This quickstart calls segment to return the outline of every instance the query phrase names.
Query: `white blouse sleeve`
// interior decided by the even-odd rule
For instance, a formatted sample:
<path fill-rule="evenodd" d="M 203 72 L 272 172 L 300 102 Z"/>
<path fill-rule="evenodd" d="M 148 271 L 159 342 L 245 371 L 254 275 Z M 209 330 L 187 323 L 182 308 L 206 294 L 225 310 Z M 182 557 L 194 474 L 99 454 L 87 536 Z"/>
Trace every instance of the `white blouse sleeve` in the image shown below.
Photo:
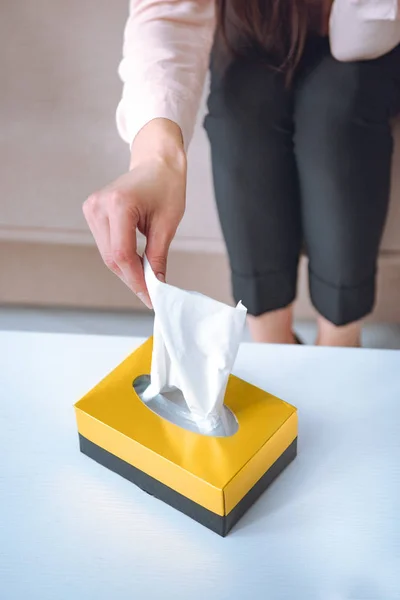
<path fill-rule="evenodd" d="M 124 85 L 122 97 L 117 109 L 117 127 L 122 138 L 130 144 L 143 126 L 151 120 L 158 117 L 167 118 L 177 123 L 181 129 L 185 146 L 187 149 L 192 135 L 208 65 L 215 25 L 215 0 L 130 0 L 130 13 L 125 30 L 123 52 L 123 58 L 119 67 L 119 73 Z"/>
<path fill-rule="evenodd" d="M 400 25 L 398 0 L 335 0 L 332 7 L 330 18 L 330 41 L 332 56 L 341 61 L 353 61 L 374 59 L 388 52 L 400 43 Z"/>
<path fill-rule="evenodd" d="M 358 8 L 361 17 L 366 20 L 395 20 L 398 18 L 399 6 L 398 0 L 349 0 L 350 4 L 354 5 Z"/>

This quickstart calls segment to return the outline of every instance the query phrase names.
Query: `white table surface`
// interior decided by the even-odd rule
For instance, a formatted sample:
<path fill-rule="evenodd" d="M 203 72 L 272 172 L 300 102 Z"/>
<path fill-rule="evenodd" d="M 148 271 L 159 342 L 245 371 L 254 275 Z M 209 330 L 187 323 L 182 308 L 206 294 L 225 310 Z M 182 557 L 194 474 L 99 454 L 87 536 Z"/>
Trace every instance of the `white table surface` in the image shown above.
<path fill-rule="evenodd" d="M 243 518 L 227 538 L 220 537 L 79 453 L 73 403 L 135 348 L 142 340 L 133 338 L 2 332 L 0 336 L 0 599 L 5 600 L 118 600 L 122 599 L 225 600 L 247 599 L 280 600 L 399 600 L 400 592 L 400 351 L 326 349 L 243 344 L 233 372 L 296 405 L 299 410 L 299 456 Z"/>

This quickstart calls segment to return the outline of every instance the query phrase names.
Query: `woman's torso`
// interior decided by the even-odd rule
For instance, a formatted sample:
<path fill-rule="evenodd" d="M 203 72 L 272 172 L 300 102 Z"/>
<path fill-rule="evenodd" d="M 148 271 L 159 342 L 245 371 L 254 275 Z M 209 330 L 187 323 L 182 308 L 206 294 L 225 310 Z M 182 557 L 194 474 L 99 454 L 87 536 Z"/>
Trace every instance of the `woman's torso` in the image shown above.
<path fill-rule="evenodd" d="M 125 32 L 124 57 L 120 65 L 119 72 L 124 83 L 124 91 L 117 113 L 118 129 L 123 139 L 130 143 L 145 124 L 153 118 L 165 117 L 179 124 L 187 148 L 192 135 L 198 106 L 208 65 L 215 27 L 215 0 L 158 0 L 130 0 L 130 15 Z M 374 59 L 388 52 L 400 42 L 400 13 L 397 0 L 335 0 L 326 5 L 324 0 L 308 0 L 315 5 L 318 34 L 328 34 L 332 54 L 338 61 L 354 61 Z"/>

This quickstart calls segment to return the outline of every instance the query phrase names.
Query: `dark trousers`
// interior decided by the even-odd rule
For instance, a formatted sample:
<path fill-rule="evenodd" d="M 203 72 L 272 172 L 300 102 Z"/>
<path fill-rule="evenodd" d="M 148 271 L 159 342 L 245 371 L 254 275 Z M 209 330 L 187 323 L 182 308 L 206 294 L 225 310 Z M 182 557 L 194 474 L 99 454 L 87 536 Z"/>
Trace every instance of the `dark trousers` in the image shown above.
<path fill-rule="evenodd" d="M 258 56 L 221 56 L 214 50 L 211 68 L 211 88 L 205 125 L 210 140 L 216 201 L 230 260 L 234 298 L 242 301 L 252 316 L 288 306 L 295 299 L 298 259 L 303 247 L 309 258 L 309 283 L 312 302 L 319 313 L 336 325 L 343 325 L 362 318 L 372 310 L 374 304 L 377 257 L 388 206 L 392 152 L 391 117 L 400 109 L 400 47 L 380 58 L 372 61 L 340 63 L 331 56 L 327 38 L 314 38 L 309 41 L 292 85 L 285 88 L 283 76 L 270 70 Z"/>

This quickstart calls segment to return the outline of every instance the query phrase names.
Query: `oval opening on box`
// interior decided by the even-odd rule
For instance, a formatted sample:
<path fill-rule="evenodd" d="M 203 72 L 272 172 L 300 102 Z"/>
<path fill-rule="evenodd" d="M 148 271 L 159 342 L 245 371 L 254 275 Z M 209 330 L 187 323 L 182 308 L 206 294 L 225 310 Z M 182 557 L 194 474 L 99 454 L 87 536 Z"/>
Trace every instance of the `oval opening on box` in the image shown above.
<path fill-rule="evenodd" d="M 238 423 L 236 418 L 232 411 L 224 405 L 221 417 L 216 425 L 210 431 L 206 431 L 198 425 L 188 408 L 183 395 L 179 389 L 152 396 L 147 393 L 150 385 L 150 375 L 139 375 L 133 382 L 133 388 L 141 401 L 153 412 L 162 418 L 182 428 L 196 433 L 213 437 L 229 437 L 235 434 L 238 429 Z"/>

